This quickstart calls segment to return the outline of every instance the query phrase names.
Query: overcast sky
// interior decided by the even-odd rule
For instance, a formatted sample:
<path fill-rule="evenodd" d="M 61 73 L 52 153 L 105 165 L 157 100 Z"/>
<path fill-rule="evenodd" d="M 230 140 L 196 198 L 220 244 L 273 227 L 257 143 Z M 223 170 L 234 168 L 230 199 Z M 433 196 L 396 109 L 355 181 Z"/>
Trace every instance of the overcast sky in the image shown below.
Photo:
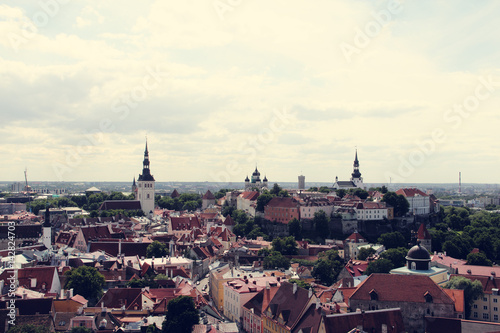
<path fill-rule="evenodd" d="M 0 180 L 21 181 L 26 166 L 30 180 L 99 181 L 130 181 L 141 172 L 145 140 L 147 135 L 152 173 L 158 181 L 243 181 L 256 167 L 272 182 L 296 181 L 299 174 L 306 175 L 306 181 L 332 183 L 337 175 L 341 181 L 350 178 L 356 146 L 365 183 L 407 182 L 457 182 L 461 170 L 463 182 L 500 183 L 500 56 L 499 1 L 343 1 L 319 0 L 312 2 L 292 0 L 169 0 L 119 1 L 15 0 L 0 5 Z"/>

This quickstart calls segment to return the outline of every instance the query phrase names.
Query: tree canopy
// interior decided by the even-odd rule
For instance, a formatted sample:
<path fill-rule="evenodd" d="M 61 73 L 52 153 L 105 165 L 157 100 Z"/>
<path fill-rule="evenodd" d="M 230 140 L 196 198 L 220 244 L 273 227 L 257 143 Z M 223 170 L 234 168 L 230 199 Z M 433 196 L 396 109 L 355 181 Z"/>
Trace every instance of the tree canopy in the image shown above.
<path fill-rule="evenodd" d="M 395 232 L 385 233 L 381 235 L 378 239 L 378 243 L 384 245 L 385 249 L 389 249 L 401 247 L 405 247 L 407 243 L 406 242 L 404 237 L 402 233 L 398 231 Z"/>
<path fill-rule="evenodd" d="M 330 250 L 323 252 L 318 255 L 319 259 L 314 266 L 313 269 L 312 275 L 316 278 L 320 280 L 322 284 L 329 286 L 335 282 L 340 272 L 344 268 L 343 260 L 339 256 L 337 251 L 333 250 Z"/>
<path fill-rule="evenodd" d="M 477 280 L 473 282 L 473 281 L 465 277 L 461 276 L 454 276 L 445 284 L 444 288 L 451 289 L 457 289 L 464 290 L 465 306 L 466 318 L 470 318 L 471 311 L 473 302 L 483 296 L 483 288 L 481 283 Z"/>
<path fill-rule="evenodd" d="M 191 333 L 193 326 L 199 323 L 199 314 L 195 306 L 193 299 L 189 296 L 180 296 L 169 301 L 167 307 L 167 311 L 165 320 L 162 325 L 162 331 L 166 333 L 170 332 L 187 333 Z"/>
<path fill-rule="evenodd" d="M 390 192 L 385 193 L 381 201 L 386 202 L 386 203 L 394 208 L 394 215 L 400 217 L 405 215 L 409 210 L 409 203 L 406 198 L 402 195 L 399 195 L 394 192 Z"/>
<path fill-rule="evenodd" d="M 49 327 L 48 327 L 41 325 L 25 324 L 23 325 L 17 325 L 13 326 L 8 329 L 7 333 L 50 333 Z"/>
<path fill-rule="evenodd" d="M 374 273 L 389 273 L 394 267 L 394 266 L 390 260 L 382 258 L 379 259 L 371 262 L 370 262 L 365 272 L 365 275 L 370 275 Z"/>
<path fill-rule="evenodd" d="M 75 294 L 78 294 L 84 297 L 92 303 L 95 303 L 102 294 L 102 289 L 105 284 L 105 280 L 104 276 L 99 273 L 94 267 L 84 266 L 79 267 L 71 269 L 64 274 L 67 278 L 65 285 L 65 289 L 69 289 L 73 288 Z"/>
<path fill-rule="evenodd" d="M 166 244 L 160 242 L 155 240 L 150 244 L 147 247 L 147 252 L 146 254 L 148 258 L 152 258 L 153 256 L 157 258 L 169 255 L 169 251 L 166 245 Z"/>

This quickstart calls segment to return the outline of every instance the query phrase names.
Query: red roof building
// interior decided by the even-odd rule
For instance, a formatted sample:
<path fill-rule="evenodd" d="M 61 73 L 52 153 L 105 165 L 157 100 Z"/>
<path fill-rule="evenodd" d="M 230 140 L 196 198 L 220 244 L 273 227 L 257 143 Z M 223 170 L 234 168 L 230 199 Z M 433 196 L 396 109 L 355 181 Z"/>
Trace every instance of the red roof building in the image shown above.
<path fill-rule="evenodd" d="M 274 221 L 286 224 L 294 218 L 300 220 L 300 207 L 298 201 L 291 197 L 274 197 L 265 207 L 264 214 L 265 212 L 265 219 L 269 221 Z"/>
<path fill-rule="evenodd" d="M 356 290 L 349 299 L 349 306 L 352 311 L 359 309 L 363 311 L 390 308 L 400 308 L 402 313 L 405 327 L 408 331 L 414 331 L 423 332 L 425 327 L 424 316 L 432 316 L 452 318 L 464 318 L 464 312 L 457 313 L 455 309 L 460 309 L 460 305 L 456 306 L 455 302 L 458 301 L 453 299 L 429 277 L 421 275 L 373 274 L 359 284 Z"/>

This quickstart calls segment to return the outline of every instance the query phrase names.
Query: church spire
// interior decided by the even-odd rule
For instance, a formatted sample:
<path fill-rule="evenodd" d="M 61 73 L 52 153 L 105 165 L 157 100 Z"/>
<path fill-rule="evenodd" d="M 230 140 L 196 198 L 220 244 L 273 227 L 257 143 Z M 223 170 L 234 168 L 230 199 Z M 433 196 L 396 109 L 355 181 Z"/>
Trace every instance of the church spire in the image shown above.
<path fill-rule="evenodd" d="M 149 154 L 148 150 L 147 139 L 146 140 L 144 156 L 143 165 L 143 170 L 141 176 L 140 174 L 138 180 L 141 181 L 154 181 L 153 177 L 150 173 L 150 165 Z"/>
<path fill-rule="evenodd" d="M 357 152 L 357 148 L 356 150 L 355 155 L 355 161 L 354 159 L 352 178 L 360 178 L 361 176 L 361 174 L 359 170 L 359 164 Z"/>

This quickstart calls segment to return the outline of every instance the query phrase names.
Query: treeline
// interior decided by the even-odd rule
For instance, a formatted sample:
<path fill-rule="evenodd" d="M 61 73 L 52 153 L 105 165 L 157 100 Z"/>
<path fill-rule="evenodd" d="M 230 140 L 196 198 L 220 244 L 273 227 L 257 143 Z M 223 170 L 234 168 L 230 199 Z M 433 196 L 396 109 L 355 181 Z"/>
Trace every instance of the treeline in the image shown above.
<path fill-rule="evenodd" d="M 75 195 L 67 197 L 52 198 L 45 200 L 33 200 L 27 204 L 27 210 L 31 210 L 37 216 L 40 210 L 44 210 L 47 206 L 50 208 L 79 207 L 91 213 L 93 211 L 98 212 L 100 205 L 106 200 L 135 200 L 135 196 L 133 194 L 129 195 L 125 195 L 120 192 L 112 192 L 109 194 L 105 193 L 101 193 L 82 195 Z"/>
<path fill-rule="evenodd" d="M 450 256 L 459 259 L 467 259 L 473 264 L 484 264 L 489 265 L 500 260 L 500 214 L 483 210 L 479 211 L 474 211 L 467 208 L 446 207 L 440 212 L 441 222 L 436 224 L 434 228 L 429 228 L 432 238 L 432 247 L 434 251 L 445 252 Z M 481 253 L 472 255 L 470 253 L 474 248 L 478 248 Z"/>

